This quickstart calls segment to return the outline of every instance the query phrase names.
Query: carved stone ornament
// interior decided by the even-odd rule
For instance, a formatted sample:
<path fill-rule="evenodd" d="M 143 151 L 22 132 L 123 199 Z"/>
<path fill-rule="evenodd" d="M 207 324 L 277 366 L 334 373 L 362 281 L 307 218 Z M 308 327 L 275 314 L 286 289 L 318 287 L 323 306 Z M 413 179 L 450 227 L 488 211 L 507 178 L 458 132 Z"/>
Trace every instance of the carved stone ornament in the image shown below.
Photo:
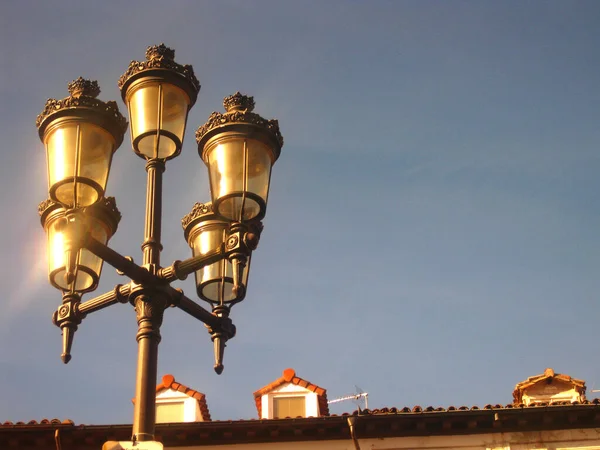
<path fill-rule="evenodd" d="M 41 114 L 36 117 L 36 125 L 40 132 L 40 137 L 43 137 L 44 128 L 56 117 L 70 113 L 76 115 L 76 109 L 93 110 L 96 114 L 100 115 L 109 126 L 115 130 L 108 130 L 114 132 L 118 147 L 122 141 L 124 133 L 127 129 L 127 121 L 124 116 L 120 113 L 116 102 L 112 101 L 104 102 L 96 98 L 99 95 L 100 91 L 97 81 L 90 81 L 80 77 L 68 84 L 69 96 L 61 100 L 53 99 L 48 99 Z"/>
<path fill-rule="evenodd" d="M 193 206 L 192 211 L 185 216 L 181 220 L 182 226 L 185 230 L 189 224 L 194 221 L 202 217 L 207 216 L 213 214 L 212 203 L 208 202 L 209 203 L 197 203 Z"/>
<path fill-rule="evenodd" d="M 183 65 L 179 64 L 174 61 L 175 51 L 165 46 L 162 42 L 159 46 L 149 46 L 146 51 L 146 61 L 131 61 L 127 70 L 118 80 L 118 88 L 123 91 L 123 88 L 131 78 L 145 71 L 157 69 L 163 69 L 168 70 L 177 74 L 184 78 L 189 84 L 193 92 L 188 92 L 192 98 L 192 105 L 195 101 L 195 98 L 201 87 L 199 81 L 195 75 L 191 65 Z"/>
<path fill-rule="evenodd" d="M 197 129 L 195 134 L 198 145 L 203 145 L 208 133 L 217 128 L 238 124 L 247 124 L 263 128 L 269 134 L 273 137 L 275 142 L 279 144 L 279 149 L 283 146 L 284 142 L 277 120 L 275 119 L 268 120 L 253 112 L 255 105 L 254 98 L 238 92 L 230 96 L 224 98 L 223 103 L 226 113 L 213 112 L 209 117 L 208 121 Z"/>

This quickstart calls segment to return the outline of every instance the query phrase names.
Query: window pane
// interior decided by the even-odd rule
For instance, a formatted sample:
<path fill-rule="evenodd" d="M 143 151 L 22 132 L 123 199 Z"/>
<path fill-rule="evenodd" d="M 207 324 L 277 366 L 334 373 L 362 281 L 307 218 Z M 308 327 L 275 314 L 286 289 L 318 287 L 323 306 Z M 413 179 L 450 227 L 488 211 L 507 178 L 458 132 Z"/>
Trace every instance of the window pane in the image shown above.
<path fill-rule="evenodd" d="M 183 422 L 184 416 L 184 406 L 182 402 L 178 402 L 174 403 L 160 403 L 156 405 L 156 423 L 162 423 Z"/>
<path fill-rule="evenodd" d="M 294 418 L 300 416 L 304 418 L 306 414 L 305 407 L 305 396 L 297 396 L 293 397 L 279 397 L 273 399 L 273 418 L 284 418 L 289 417 Z"/>

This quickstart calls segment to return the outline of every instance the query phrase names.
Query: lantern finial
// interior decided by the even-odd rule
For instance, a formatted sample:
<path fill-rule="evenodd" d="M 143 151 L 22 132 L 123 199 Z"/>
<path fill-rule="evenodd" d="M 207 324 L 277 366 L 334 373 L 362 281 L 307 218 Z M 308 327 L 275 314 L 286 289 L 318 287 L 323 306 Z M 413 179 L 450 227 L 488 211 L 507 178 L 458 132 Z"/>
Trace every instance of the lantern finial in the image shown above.
<path fill-rule="evenodd" d="M 175 54 L 174 50 L 168 47 L 163 43 L 156 46 L 149 46 L 146 51 L 145 55 L 147 60 L 157 59 L 161 59 L 165 60 L 174 61 Z"/>
<path fill-rule="evenodd" d="M 225 97 L 223 101 L 223 106 L 227 112 L 240 111 L 245 111 L 252 112 L 255 106 L 254 97 L 252 96 L 248 96 L 241 94 L 239 91 L 234 94 L 230 96 Z"/>
<path fill-rule="evenodd" d="M 100 94 L 100 89 L 97 81 L 84 79 L 83 77 L 79 77 L 79 78 L 73 81 L 68 84 L 68 90 L 71 97 L 80 98 L 78 97 L 84 96 L 88 97 L 95 98 Z"/>

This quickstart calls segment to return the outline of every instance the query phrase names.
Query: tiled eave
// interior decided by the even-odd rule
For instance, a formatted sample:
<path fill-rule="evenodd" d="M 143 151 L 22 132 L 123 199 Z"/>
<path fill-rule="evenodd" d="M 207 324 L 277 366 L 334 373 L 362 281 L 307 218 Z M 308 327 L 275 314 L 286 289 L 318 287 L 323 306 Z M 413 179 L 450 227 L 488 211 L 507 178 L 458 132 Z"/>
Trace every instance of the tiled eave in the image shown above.
<path fill-rule="evenodd" d="M 273 420 L 248 420 L 161 424 L 157 425 L 157 438 L 167 447 L 237 444 L 323 440 L 350 440 L 348 417 L 355 417 L 355 430 L 358 439 L 414 436 L 434 436 L 596 428 L 600 428 L 600 405 L 593 403 L 584 404 L 460 410 L 423 410 L 406 412 L 394 409 L 368 412 L 353 415 Z M 131 425 L 77 425 L 49 423 L 32 425 L 5 425 L 0 427 L 0 449 L 56 449 L 56 438 L 60 441 L 62 448 L 75 450 L 101 447 L 106 440 L 129 440 L 131 435 Z"/>

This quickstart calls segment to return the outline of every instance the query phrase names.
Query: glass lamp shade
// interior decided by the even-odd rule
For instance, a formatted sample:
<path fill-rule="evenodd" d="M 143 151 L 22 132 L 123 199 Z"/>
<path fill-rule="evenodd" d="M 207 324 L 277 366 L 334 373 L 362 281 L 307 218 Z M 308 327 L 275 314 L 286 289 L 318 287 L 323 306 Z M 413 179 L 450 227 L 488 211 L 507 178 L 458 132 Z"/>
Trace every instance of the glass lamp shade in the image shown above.
<path fill-rule="evenodd" d="M 271 169 L 274 162 L 272 150 L 262 141 L 248 138 L 241 133 L 228 133 L 209 142 L 205 148 L 205 161 L 208 167 L 212 197 L 215 213 L 229 220 L 242 222 L 254 219 L 262 219 L 265 215 L 268 196 Z"/>
<path fill-rule="evenodd" d="M 66 243 L 69 238 L 66 233 L 69 231 L 63 225 L 67 210 L 58 203 L 49 200 L 40 204 L 41 222 L 47 233 L 47 248 L 49 281 L 55 287 L 65 292 L 73 290 L 74 292 L 83 293 L 95 290 L 98 284 L 103 264 L 103 260 L 84 248 L 77 251 L 75 266 L 75 279 L 72 286 L 66 282 Z M 101 201 L 84 210 L 83 215 L 87 227 L 92 237 L 106 245 L 116 230 L 120 217 L 113 197 Z"/>
<path fill-rule="evenodd" d="M 192 251 L 193 256 L 204 255 L 219 248 L 226 239 L 229 223 L 218 219 L 212 211 L 210 203 L 206 204 L 196 204 L 192 212 L 183 219 L 184 227 L 184 235 Z M 197 293 L 200 298 L 214 305 L 225 304 L 232 304 L 240 301 L 244 298 L 237 297 L 233 291 L 234 284 L 233 271 L 233 264 L 225 258 L 220 261 L 206 266 L 195 272 Z M 244 296 L 247 285 L 251 256 L 249 256 L 247 263 L 243 270 L 241 280 Z"/>
<path fill-rule="evenodd" d="M 196 134 L 199 154 L 209 170 L 212 203 L 215 214 L 225 219 L 236 222 L 247 222 L 264 218 L 267 204 L 272 166 L 279 157 L 283 143 L 277 120 L 266 120 L 254 112 L 254 98 L 238 93 L 224 99 L 225 113 L 213 112 L 206 123 L 197 129 Z"/>
<path fill-rule="evenodd" d="M 136 154 L 147 159 L 169 159 L 178 155 L 181 150 L 190 103 L 190 98 L 184 90 L 174 85 L 155 77 L 142 78 L 136 83 L 132 84 L 127 91 L 125 99 L 130 115 L 132 146 Z"/>
<path fill-rule="evenodd" d="M 50 99 L 37 119 L 40 137 L 46 148 L 48 171 L 49 194 L 51 199 L 69 208 L 76 208 L 89 206 L 95 203 L 104 196 L 113 154 L 122 142 L 127 123 L 114 102 L 104 102 L 95 98 L 100 91 L 97 82 L 79 78 L 69 84 L 70 97 L 60 100 Z"/>
<path fill-rule="evenodd" d="M 111 134 L 99 126 L 79 120 L 67 120 L 58 121 L 48 128 L 44 136 L 44 141 L 47 151 L 49 194 L 52 199 L 70 208 L 85 207 L 93 204 L 103 196 L 107 183 L 112 156 L 116 148 L 116 143 Z"/>

